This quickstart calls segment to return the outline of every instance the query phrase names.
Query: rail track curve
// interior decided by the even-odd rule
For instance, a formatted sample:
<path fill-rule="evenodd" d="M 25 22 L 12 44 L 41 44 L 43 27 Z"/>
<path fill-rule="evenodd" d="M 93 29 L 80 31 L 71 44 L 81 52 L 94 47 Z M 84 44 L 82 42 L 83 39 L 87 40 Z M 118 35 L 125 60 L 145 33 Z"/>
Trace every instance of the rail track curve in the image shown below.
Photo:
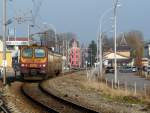
<path fill-rule="evenodd" d="M 21 89 L 24 95 L 25 95 L 33 101 L 35 102 L 46 109 L 48 112 L 53 113 L 99 113 L 88 108 L 86 108 L 83 106 L 78 105 L 58 97 L 59 96 L 56 96 L 45 91 L 44 90 L 41 86 L 42 82 L 45 82 L 43 81 L 39 83 L 24 83 L 24 84 Z"/>

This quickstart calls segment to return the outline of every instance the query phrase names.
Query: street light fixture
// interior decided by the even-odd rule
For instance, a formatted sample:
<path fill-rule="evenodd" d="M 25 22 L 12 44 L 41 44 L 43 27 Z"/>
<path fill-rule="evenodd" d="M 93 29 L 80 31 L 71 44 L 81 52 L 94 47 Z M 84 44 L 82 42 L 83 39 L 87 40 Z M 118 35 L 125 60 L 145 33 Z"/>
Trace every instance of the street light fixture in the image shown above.
<path fill-rule="evenodd" d="M 108 13 L 114 9 L 115 8 L 110 7 L 112 8 L 107 9 L 102 15 L 99 21 L 99 32 L 97 38 L 97 49 L 98 47 L 97 52 L 97 56 L 98 54 L 100 58 L 99 57 L 100 65 L 100 70 L 99 69 L 98 73 L 99 74 L 101 75 L 102 77 L 103 72 L 102 74 L 103 69 L 103 65 L 102 52 L 102 25 L 103 19 L 107 13 Z M 120 7 L 122 5 L 116 4 L 116 7 Z M 101 72 L 99 73 L 99 70 Z M 98 46 L 98 45 L 99 45 L 100 46 Z M 99 49 L 100 49 L 100 50 L 99 51 Z"/>
<path fill-rule="evenodd" d="M 99 56 L 98 59 L 100 62 L 100 71 L 99 69 L 98 74 L 100 74 L 101 78 L 103 73 L 102 72 L 103 61 L 102 60 L 102 22 L 104 17 L 108 12 L 112 11 L 113 8 L 110 8 L 104 12 L 101 17 L 99 21 L 99 31 L 97 39 L 97 49 L 98 47 L 97 51 L 97 55 Z M 98 45 L 99 45 L 100 46 L 98 46 Z"/>

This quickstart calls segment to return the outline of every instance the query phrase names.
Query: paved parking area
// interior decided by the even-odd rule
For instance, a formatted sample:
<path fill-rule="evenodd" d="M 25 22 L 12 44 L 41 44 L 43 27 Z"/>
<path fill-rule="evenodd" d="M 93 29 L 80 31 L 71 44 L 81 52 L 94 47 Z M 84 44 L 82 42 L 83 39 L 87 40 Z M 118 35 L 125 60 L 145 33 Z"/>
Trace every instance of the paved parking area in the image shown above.
<path fill-rule="evenodd" d="M 123 83 L 127 82 L 127 85 L 133 87 L 134 87 L 135 82 L 136 82 L 137 90 L 143 90 L 144 86 L 145 83 L 146 87 L 146 88 L 150 88 L 150 80 L 148 80 L 145 78 L 140 77 L 135 75 L 135 73 L 122 73 L 118 72 L 117 75 L 117 80 L 118 78 L 119 82 L 125 84 Z M 113 78 L 114 81 L 114 74 L 106 74 L 105 76 L 110 82 Z"/>

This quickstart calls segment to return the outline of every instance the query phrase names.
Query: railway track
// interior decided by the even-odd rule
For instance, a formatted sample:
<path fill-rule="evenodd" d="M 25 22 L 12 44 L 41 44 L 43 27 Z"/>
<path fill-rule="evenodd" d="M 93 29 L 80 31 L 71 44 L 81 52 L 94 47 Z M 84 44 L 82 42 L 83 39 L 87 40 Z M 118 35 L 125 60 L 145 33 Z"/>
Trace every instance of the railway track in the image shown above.
<path fill-rule="evenodd" d="M 69 102 L 53 95 L 45 92 L 42 88 L 41 86 L 40 88 L 40 83 L 25 83 L 22 87 L 21 89 L 24 94 L 29 98 L 36 103 L 37 103 L 41 106 L 45 108 L 48 112 L 53 113 L 97 113 L 97 112 L 90 109 L 86 108 L 82 106 L 77 105 L 71 102 Z M 65 73 L 64 75 L 68 74 L 69 73 Z"/>
<path fill-rule="evenodd" d="M 0 100 L 0 113 L 11 113 L 9 110 L 8 106 L 7 108 L 6 105 L 4 103 L 4 102 L 1 98 Z"/>
<path fill-rule="evenodd" d="M 72 103 L 61 99 L 52 95 L 46 93 L 41 90 L 41 88 L 38 83 L 27 83 L 22 86 L 22 90 L 25 95 L 29 98 L 33 100 L 35 102 L 44 107 L 49 111 L 47 112 L 54 113 L 98 113 L 94 111 L 83 107 L 78 105 L 76 105 Z"/>

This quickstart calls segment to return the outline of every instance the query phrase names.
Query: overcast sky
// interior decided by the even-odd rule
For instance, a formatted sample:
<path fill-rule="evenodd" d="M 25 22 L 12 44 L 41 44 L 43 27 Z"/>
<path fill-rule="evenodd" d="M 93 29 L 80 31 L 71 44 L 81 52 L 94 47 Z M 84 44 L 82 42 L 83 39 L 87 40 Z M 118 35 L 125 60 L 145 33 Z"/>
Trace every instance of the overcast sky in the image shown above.
<path fill-rule="evenodd" d="M 72 32 L 76 34 L 81 42 L 89 43 L 92 40 L 96 40 L 96 38 L 98 27 L 98 22 L 102 14 L 107 10 L 112 7 L 112 1 L 114 0 L 13 0 L 10 2 L 9 0 L 8 7 L 8 11 L 9 13 L 8 18 L 11 18 L 22 13 L 28 13 L 24 15 L 30 15 L 29 12 L 33 9 L 33 5 L 32 1 L 43 1 L 39 12 L 37 17 L 37 21 L 40 23 L 46 23 L 50 24 L 54 27 L 56 28 L 57 32 Z M 138 30 L 143 32 L 144 37 L 148 40 L 150 35 L 150 12 L 149 14 L 150 8 L 150 0 L 120 0 L 121 7 L 118 8 L 117 23 L 117 32 L 118 36 L 121 32 L 127 32 L 133 30 Z M 104 17 L 103 21 L 102 28 L 104 32 L 108 33 L 109 36 L 113 36 L 112 29 L 112 19 L 113 11 L 111 11 Z M 25 23 L 26 24 L 19 25 L 17 29 L 17 35 L 20 36 L 26 36 L 27 34 L 27 24 Z M 2 19 L 2 0 L 0 2 L 1 7 L 0 14 L 0 22 Z M 2 34 L 2 27 L 0 27 L 0 34 Z"/>

